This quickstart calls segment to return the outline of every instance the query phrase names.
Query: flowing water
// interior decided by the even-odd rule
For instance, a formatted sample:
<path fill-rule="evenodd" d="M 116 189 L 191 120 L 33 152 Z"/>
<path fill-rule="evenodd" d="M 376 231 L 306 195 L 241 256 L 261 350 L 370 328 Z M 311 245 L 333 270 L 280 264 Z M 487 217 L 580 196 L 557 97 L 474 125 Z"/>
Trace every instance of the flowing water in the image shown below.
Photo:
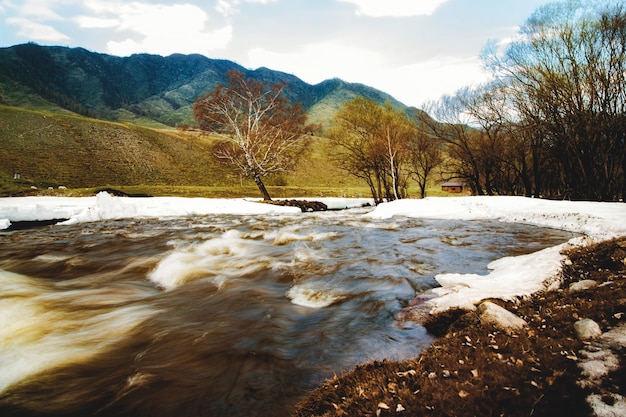
<path fill-rule="evenodd" d="M 436 285 L 434 274 L 445 272 L 487 273 L 487 262 L 504 256 L 531 252 L 570 239 L 569 233 L 492 221 L 471 222 L 410 219 L 374 220 L 362 216 L 366 209 L 287 216 L 214 216 L 167 219 L 110 221 L 70 226 L 56 226 L 0 233 L 0 416 L 285 416 L 297 400 L 326 378 L 369 360 L 410 358 L 433 341 L 421 325 L 398 325 L 393 318 L 418 293 Z"/>

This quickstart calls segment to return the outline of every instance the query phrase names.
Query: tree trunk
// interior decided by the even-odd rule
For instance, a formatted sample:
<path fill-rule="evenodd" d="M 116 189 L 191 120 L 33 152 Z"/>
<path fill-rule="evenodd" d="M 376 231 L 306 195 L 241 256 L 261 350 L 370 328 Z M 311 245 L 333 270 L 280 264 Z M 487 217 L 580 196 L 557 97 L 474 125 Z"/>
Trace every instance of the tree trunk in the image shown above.
<path fill-rule="evenodd" d="M 397 182 L 395 164 L 395 152 L 392 148 L 391 143 L 391 138 L 389 130 L 389 126 L 386 131 L 388 150 L 389 154 L 390 172 L 392 179 L 392 188 L 394 200 L 399 199 L 397 189 Z"/>
<path fill-rule="evenodd" d="M 426 181 L 422 182 L 421 181 L 418 185 L 420 189 L 420 196 L 423 200 L 426 196 Z"/>
<path fill-rule="evenodd" d="M 260 176 L 256 175 L 255 174 L 253 178 L 263 197 L 264 201 L 270 201 L 272 200 Z"/>
<path fill-rule="evenodd" d="M 621 201 L 626 203 L 626 149 L 625 147 L 624 154 L 622 157 L 622 180 Z M 619 202 L 619 198 L 618 196 L 618 200 Z"/>

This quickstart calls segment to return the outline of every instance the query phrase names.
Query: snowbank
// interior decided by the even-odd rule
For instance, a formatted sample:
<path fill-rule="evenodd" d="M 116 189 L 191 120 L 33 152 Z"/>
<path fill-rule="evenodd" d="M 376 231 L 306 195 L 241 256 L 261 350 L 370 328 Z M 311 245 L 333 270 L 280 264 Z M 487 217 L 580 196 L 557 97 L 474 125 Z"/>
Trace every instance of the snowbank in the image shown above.
<path fill-rule="evenodd" d="M 419 200 L 400 200 L 379 205 L 369 216 L 380 219 L 395 216 L 403 216 L 427 218 L 468 220 L 495 219 L 507 222 L 521 223 L 564 230 L 583 234 L 598 239 L 608 239 L 626 234 L 626 203 L 611 203 L 559 201 L 510 196 L 494 197 L 484 196 L 482 197 L 431 197 Z"/>
<path fill-rule="evenodd" d="M 404 216 L 424 218 L 472 220 L 491 219 L 554 228 L 579 233 L 584 237 L 575 238 L 566 243 L 526 255 L 499 259 L 489 264 L 490 273 L 485 276 L 458 273 L 450 274 L 439 274 L 435 278 L 441 286 L 430 291 L 434 297 L 425 302 L 424 308 L 433 313 L 456 307 L 473 309 L 475 304 L 486 298 L 512 299 L 516 297 L 529 295 L 546 287 L 556 278 L 565 257 L 560 252 L 568 245 L 581 245 L 626 235 L 626 203 L 608 203 L 557 201 L 519 197 L 449 197 L 445 198 L 428 198 L 420 200 L 400 200 L 380 205 L 366 216 L 379 219 L 386 219 L 396 216 Z"/>
<path fill-rule="evenodd" d="M 68 219 L 65 224 L 126 218 L 156 218 L 211 214 L 236 214 L 247 215 L 270 214 L 293 214 L 301 212 L 299 208 L 275 206 L 242 199 L 221 199 L 199 198 L 165 197 L 142 197 L 136 198 L 114 197 L 104 191 L 93 197 L 72 198 L 56 197 L 16 197 L 0 199 L 0 228 L 8 228 L 11 222 L 24 221 L 34 221 L 56 219 Z"/>
<path fill-rule="evenodd" d="M 12 197 L 8 198 L 0 198 L 0 229 L 8 228 L 11 222 L 28 221 L 39 221 L 57 219 L 68 219 L 75 216 L 96 204 L 96 197 L 75 198 L 67 197 Z"/>
<path fill-rule="evenodd" d="M 39 221 L 57 219 L 68 219 L 65 224 L 127 218 L 155 218 L 215 214 L 258 215 L 267 214 L 296 214 L 302 211 L 296 207 L 286 207 L 259 203 L 259 199 L 228 199 L 165 197 L 143 197 L 133 198 L 112 196 L 104 191 L 93 197 L 74 198 L 68 197 L 22 197 L 0 198 L 0 230 L 10 227 L 11 222 L 28 221 Z M 325 203 L 329 209 L 340 209 L 360 207 L 372 203 L 372 199 L 328 198 L 314 199 Z"/>

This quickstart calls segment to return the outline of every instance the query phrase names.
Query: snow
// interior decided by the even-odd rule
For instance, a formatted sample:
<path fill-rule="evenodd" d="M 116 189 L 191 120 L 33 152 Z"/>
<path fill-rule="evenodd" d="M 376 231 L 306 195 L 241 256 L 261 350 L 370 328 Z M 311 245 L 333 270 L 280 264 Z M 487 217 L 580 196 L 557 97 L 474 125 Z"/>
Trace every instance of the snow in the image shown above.
<path fill-rule="evenodd" d="M 470 197 L 431 197 L 419 200 L 400 200 L 380 205 L 366 216 L 378 219 L 389 219 L 395 216 L 444 219 L 470 220 L 493 219 L 505 222 L 520 223 L 563 230 L 577 233 L 581 236 L 559 245 L 526 255 L 503 258 L 490 263 L 488 267 L 491 271 L 488 275 L 462 274 L 440 274 L 434 277 L 441 286 L 431 290 L 435 297 L 427 300 L 425 308 L 434 313 L 453 308 L 473 309 L 475 304 L 486 298 L 512 299 L 528 295 L 554 284 L 565 256 L 561 254 L 562 250 L 573 245 L 584 245 L 626 235 L 626 203 L 578 202 L 560 201 L 508 196 L 474 196 Z"/>
<path fill-rule="evenodd" d="M 493 298 L 506 299 L 513 299 L 520 296 L 527 296 L 543 289 L 545 285 L 555 278 L 560 270 L 561 262 L 564 258 L 560 253 L 564 245 L 559 245 L 526 255 L 502 258 L 492 262 L 487 267 L 492 271 L 486 275 L 451 273 L 435 275 L 435 279 L 441 286 L 430 291 L 438 297 L 429 301 L 432 306 L 430 313 L 432 313 L 455 307 L 473 311 L 475 304 L 485 299 Z"/>
<path fill-rule="evenodd" d="M 407 199 L 381 204 L 365 215 L 375 219 L 390 219 L 395 216 L 464 220 L 496 219 L 505 222 L 521 223 L 575 232 L 582 236 L 559 245 L 526 255 L 499 259 L 487 265 L 491 271 L 488 275 L 462 274 L 439 274 L 435 278 L 441 286 L 432 290 L 435 296 L 427 301 L 430 311 L 435 312 L 455 307 L 470 308 L 485 298 L 511 299 L 532 294 L 550 284 L 556 279 L 564 257 L 560 252 L 569 245 L 581 245 L 626 235 L 626 204 L 616 203 L 556 201 L 521 197 L 465 197 L 433 197 L 417 200 Z M 74 198 L 52 197 L 17 197 L 0 199 L 0 228 L 9 228 L 10 222 L 58 219 L 68 219 L 64 224 L 116 219 L 145 217 L 154 218 L 214 214 L 259 215 L 301 215 L 300 208 L 263 204 L 253 199 L 222 199 L 163 197 L 151 197 L 139 198 L 117 197 L 101 192 L 96 197 Z M 359 207 L 371 203 L 371 199 L 314 198 L 325 203 L 331 209 Z"/>
<path fill-rule="evenodd" d="M 11 197 L 9 198 L 0 198 L 0 229 L 8 228 L 12 222 L 23 221 L 52 220 L 50 219 L 67 219 L 72 217 L 95 205 L 96 201 L 96 197 L 77 198 L 51 197 Z"/>
<path fill-rule="evenodd" d="M 227 199 L 164 197 L 146 197 L 132 198 L 112 196 L 104 191 L 93 197 L 74 198 L 70 197 L 22 197 L 0 198 L 0 230 L 10 227 L 11 222 L 26 221 L 36 221 L 56 219 L 68 219 L 65 224 L 128 218 L 158 218 L 197 215 L 216 214 L 253 215 L 293 214 L 301 213 L 300 208 L 264 204 L 260 204 L 258 199 Z M 372 199 L 316 198 L 315 200 L 324 202 L 331 209 L 341 209 L 358 207 L 372 203 Z"/>
<path fill-rule="evenodd" d="M 9 222 L 60 219 L 68 219 L 64 224 L 73 224 L 93 221 L 143 217 L 148 218 L 159 218 L 183 216 L 213 214 L 233 214 L 248 215 L 271 214 L 293 214 L 301 212 L 299 208 L 270 205 L 242 199 L 220 199 L 169 197 L 146 197 L 132 198 L 112 196 L 104 191 L 93 197 L 72 198 L 68 197 L 13 197 L 0 199 L 0 226 L 9 227 Z"/>
<path fill-rule="evenodd" d="M 506 222 L 523 223 L 575 232 L 601 239 L 605 239 L 626 234 L 626 205 L 622 203 L 611 203 L 559 201 L 509 196 L 483 197 L 431 197 L 419 200 L 406 199 L 379 205 L 370 216 L 376 218 L 388 218 L 401 215 L 412 217 L 467 220 L 496 219 Z"/>

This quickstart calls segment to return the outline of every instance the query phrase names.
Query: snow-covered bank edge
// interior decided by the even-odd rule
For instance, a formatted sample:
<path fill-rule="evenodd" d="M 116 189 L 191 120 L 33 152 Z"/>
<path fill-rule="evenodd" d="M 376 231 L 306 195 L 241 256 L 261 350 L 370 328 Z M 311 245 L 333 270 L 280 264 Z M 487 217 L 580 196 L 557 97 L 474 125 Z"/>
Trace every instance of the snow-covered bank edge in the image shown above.
<path fill-rule="evenodd" d="M 432 197 L 420 200 L 400 200 L 380 205 L 366 216 L 379 219 L 386 219 L 396 216 L 464 220 L 482 220 L 490 219 L 565 230 L 583 235 L 562 244 L 526 255 L 499 259 L 489 264 L 490 274 L 483 276 L 472 274 L 439 274 L 435 278 L 441 286 L 419 296 L 424 300 L 420 308 L 431 314 L 454 308 L 473 309 L 476 304 L 487 298 L 496 298 L 507 300 L 527 296 L 555 284 L 566 256 L 560 253 L 567 247 L 582 246 L 626 235 L 626 203 L 609 203 L 558 201 L 518 197 Z"/>
<path fill-rule="evenodd" d="M 300 208 L 262 204 L 256 199 L 230 199 L 167 197 L 117 197 L 101 191 L 96 197 L 13 197 L 0 199 L 0 230 L 9 228 L 12 222 L 39 221 L 55 219 L 69 219 L 63 224 L 73 224 L 85 222 L 131 218 L 164 218 L 197 215 L 220 214 L 249 215 L 288 215 L 301 213 Z M 342 209 L 360 207 L 366 204 L 371 204 L 371 199 L 327 198 L 317 199 L 326 204 L 329 209 Z"/>

